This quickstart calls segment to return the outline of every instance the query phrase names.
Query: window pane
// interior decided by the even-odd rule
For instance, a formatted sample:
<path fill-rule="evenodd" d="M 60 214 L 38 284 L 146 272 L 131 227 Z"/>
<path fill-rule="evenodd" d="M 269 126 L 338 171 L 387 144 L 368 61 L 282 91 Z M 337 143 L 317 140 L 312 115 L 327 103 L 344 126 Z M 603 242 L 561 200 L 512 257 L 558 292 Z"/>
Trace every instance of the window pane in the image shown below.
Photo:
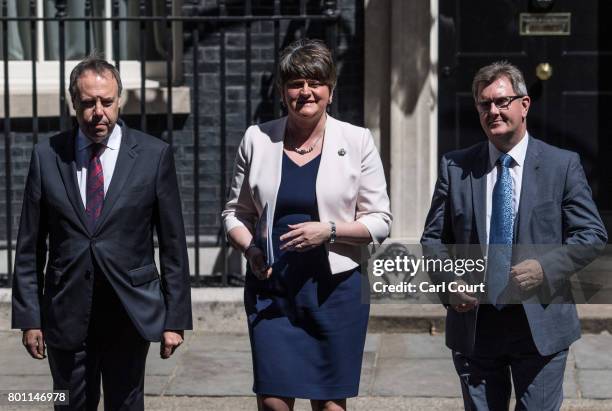
<path fill-rule="evenodd" d="M 32 33 L 30 29 L 30 22 L 17 22 L 13 21 L 8 23 L 8 50 L 9 60 L 20 60 L 31 59 L 32 55 L 30 46 Z M 22 17 L 29 16 L 30 14 L 28 1 L 8 0 L 8 17 Z M 3 34 L 2 27 L 0 27 L 0 59 L 2 59 L 4 54 L 3 47 Z M 2 7 L 0 7 L 0 15 L 2 15 Z"/>
<path fill-rule="evenodd" d="M 103 33 L 103 22 L 90 22 L 90 37 L 86 40 L 86 23 L 83 21 L 65 22 L 65 40 L 66 60 L 77 60 L 85 57 L 86 51 L 86 41 L 89 41 L 90 50 L 104 52 Z M 45 22 L 45 60 L 59 60 L 59 26 L 57 21 Z M 81 0 L 68 0 L 67 3 L 66 15 L 73 17 L 85 17 L 85 1 Z M 44 16 L 54 17 L 58 11 L 55 6 L 56 0 L 45 0 L 44 5 Z M 92 0 L 92 12 L 94 16 L 104 16 L 104 0 Z"/>
<path fill-rule="evenodd" d="M 145 40 L 144 59 L 149 61 L 162 60 L 166 59 L 167 42 L 171 36 L 166 33 L 165 23 L 160 21 L 154 22 L 148 21 L 145 27 Z M 120 22 L 120 59 L 125 60 L 140 60 L 140 49 L 139 43 L 141 34 L 139 22 L 124 22 Z M 143 16 L 159 16 L 166 15 L 165 4 L 165 0 L 154 0 L 147 1 Z M 120 0 L 120 16 L 140 16 L 139 0 Z"/>

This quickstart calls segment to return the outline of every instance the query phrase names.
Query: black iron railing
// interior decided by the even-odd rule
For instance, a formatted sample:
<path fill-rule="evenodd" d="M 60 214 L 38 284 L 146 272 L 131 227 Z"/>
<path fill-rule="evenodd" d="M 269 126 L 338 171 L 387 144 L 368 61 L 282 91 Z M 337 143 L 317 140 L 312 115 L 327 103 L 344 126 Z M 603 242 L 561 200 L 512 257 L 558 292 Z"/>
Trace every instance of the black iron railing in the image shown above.
<path fill-rule="evenodd" d="M 219 226 L 218 244 L 221 248 L 222 261 L 216 273 L 200 273 L 200 251 L 203 245 L 200 239 L 200 152 L 203 148 L 200 139 L 201 89 L 200 68 L 204 62 L 198 47 L 205 33 L 216 32 L 220 56 L 218 61 L 220 108 L 218 128 L 220 135 L 219 213 L 225 201 L 228 182 L 227 128 L 226 93 L 226 37 L 229 30 L 244 29 L 244 79 L 245 101 L 244 116 L 246 125 L 253 122 L 252 91 L 252 26 L 258 22 L 273 22 L 273 43 L 269 45 L 274 54 L 274 67 L 278 61 L 278 51 L 282 45 L 281 27 L 288 22 L 304 29 L 298 31 L 303 35 L 307 26 L 314 22 L 322 27 L 324 40 L 335 50 L 339 14 L 335 1 L 317 1 L 318 12 L 312 13 L 312 1 L 298 0 L 295 13 L 282 14 L 281 0 L 274 0 L 271 12 L 254 14 L 253 0 L 237 2 L 218 0 L 215 7 L 203 10 L 198 1 L 183 0 L 183 15 L 177 14 L 172 0 L 164 0 L 166 14 L 162 15 L 145 15 L 149 1 L 139 0 L 139 16 L 120 16 L 119 0 L 111 0 L 111 16 L 93 16 L 92 0 L 85 0 L 85 16 L 75 17 L 68 15 L 67 0 L 55 0 L 55 16 L 37 16 L 37 0 L 30 0 L 30 16 L 8 16 L 8 0 L 1 0 L 2 16 L 0 20 L 2 32 L 4 79 L 4 108 L 3 129 L 4 133 L 5 231 L 0 250 L 6 253 L 6 270 L 0 270 L 0 285 L 11 286 L 13 253 L 15 240 L 14 228 L 13 193 L 15 189 L 12 173 L 12 157 L 11 89 L 9 67 L 9 22 L 28 22 L 31 30 L 30 42 L 31 52 L 31 133 L 33 145 L 38 142 L 41 131 L 38 94 L 39 58 L 37 54 L 39 23 L 57 24 L 59 47 L 59 108 L 58 131 L 69 129 L 73 124 L 66 99 L 66 24 L 74 22 L 83 22 L 85 31 L 85 55 L 91 52 L 92 25 L 96 22 L 111 22 L 115 65 L 121 70 L 120 48 L 122 40 L 120 26 L 121 22 L 134 22 L 138 24 L 139 36 L 140 87 L 139 126 L 144 132 L 151 129 L 151 113 L 147 112 L 146 94 L 147 62 L 145 50 L 147 39 L 147 23 L 152 22 L 162 25 L 166 37 L 165 70 L 166 111 L 163 138 L 171 145 L 176 124 L 173 109 L 173 86 L 188 85 L 191 89 L 191 107 L 193 142 L 193 234 L 190 238 L 190 247 L 194 247 L 194 283 L 201 283 L 204 277 L 213 278 L 221 285 L 227 285 L 234 282 L 228 268 L 228 250 Z M 184 43 L 176 44 L 173 29 L 178 23 L 183 27 L 183 35 L 179 38 L 191 37 L 191 53 L 184 53 L 184 59 L 191 58 L 191 83 L 178 84 L 174 75 L 174 48 L 183 49 Z M 272 117 L 282 115 L 279 97 L 274 91 L 271 99 Z M 236 8 L 242 8 L 242 13 L 236 14 Z M 334 115 L 338 105 L 331 107 Z"/>

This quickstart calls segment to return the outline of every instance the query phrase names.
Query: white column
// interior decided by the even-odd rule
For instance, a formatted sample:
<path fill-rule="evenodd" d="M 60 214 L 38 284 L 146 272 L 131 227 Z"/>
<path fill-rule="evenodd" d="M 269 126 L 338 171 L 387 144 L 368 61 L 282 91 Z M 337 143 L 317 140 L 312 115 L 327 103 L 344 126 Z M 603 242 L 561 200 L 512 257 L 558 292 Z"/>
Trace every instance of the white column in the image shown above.
<path fill-rule="evenodd" d="M 388 170 L 392 211 L 394 216 L 392 241 L 417 242 L 421 234 L 431 198 L 436 176 L 437 162 L 437 77 L 435 70 L 437 59 L 437 11 L 438 1 L 369 0 L 366 4 L 365 21 L 365 122 L 372 130 L 383 156 L 383 162 Z"/>

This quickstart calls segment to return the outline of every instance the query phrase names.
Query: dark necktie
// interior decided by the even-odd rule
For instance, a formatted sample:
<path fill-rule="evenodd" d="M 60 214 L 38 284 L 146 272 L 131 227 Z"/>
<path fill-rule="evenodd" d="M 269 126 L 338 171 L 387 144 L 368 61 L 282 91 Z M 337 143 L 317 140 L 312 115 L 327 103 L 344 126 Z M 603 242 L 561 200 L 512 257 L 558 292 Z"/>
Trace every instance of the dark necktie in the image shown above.
<path fill-rule="evenodd" d="M 86 195 L 86 213 L 90 230 L 93 231 L 97 220 L 101 213 L 104 200 L 104 176 L 100 157 L 104 151 L 105 146 L 99 143 L 95 143 L 91 145 L 90 157 L 87 170 Z"/>
<path fill-rule="evenodd" d="M 512 204 L 512 183 L 509 168 L 513 158 L 507 154 L 502 154 L 496 163 L 500 165 L 497 180 L 494 187 L 492 197 L 492 208 L 490 224 L 488 265 L 487 274 L 487 285 L 489 302 L 500 309 L 505 305 L 498 302 L 500 296 L 508 284 L 511 263 L 514 215 Z"/>

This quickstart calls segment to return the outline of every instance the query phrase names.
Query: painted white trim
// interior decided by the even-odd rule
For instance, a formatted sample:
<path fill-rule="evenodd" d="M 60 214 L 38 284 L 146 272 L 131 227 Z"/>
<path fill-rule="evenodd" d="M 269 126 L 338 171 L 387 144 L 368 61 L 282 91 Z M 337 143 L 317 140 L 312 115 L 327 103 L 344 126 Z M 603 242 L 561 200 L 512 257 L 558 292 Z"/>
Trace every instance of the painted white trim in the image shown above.
<path fill-rule="evenodd" d="M 9 61 L 9 88 L 10 92 L 32 92 L 32 65 L 31 61 Z M 37 63 L 37 86 L 39 90 L 52 89 L 57 89 L 59 86 L 59 61 L 43 61 Z M 140 88 L 140 61 L 125 60 L 127 61 L 121 61 L 121 76 L 124 88 Z M 147 72 L 156 74 L 145 80 L 145 87 L 149 88 L 154 87 L 160 87 L 160 82 L 156 79 L 161 79 L 165 72 L 165 62 L 155 61 L 147 61 Z M 66 87 L 68 87 L 69 77 L 71 71 L 79 62 L 75 60 L 67 60 L 65 63 L 65 73 Z M 0 64 L 0 79 L 4 77 L 4 66 Z M 1 81 L 0 93 L 4 93 L 4 80 Z"/>
<path fill-rule="evenodd" d="M 431 187 L 431 193 L 433 193 L 435 183 L 437 179 L 438 151 L 438 71 L 438 66 L 439 58 L 438 53 L 439 41 L 438 34 L 439 12 L 439 0 L 430 0 L 430 5 L 432 24 L 430 34 L 430 80 L 431 96 L 430 108 L 429 147 L 430 156 L 429 167 L 429 187 Z"/>
<path fill-rule="evenodd" d="M 37 45 L 36 54 L 37 84 L 40 89 L 59 87 L 59 60 L 45 60 L 45 42 L 44 21 L 37 21 Z M 9 65 L 9 89 L 21 92 L 26 89 L 32 90 L 32 64 L 31 60 L 10 60 Z M 140 62 L 136 60 L 121 60 L 121 75 L 124 86 L 131 88 L 140 87 Z M 160 80 L 165 80 L 166 74 L 166 61 L 146 61 L 147 80 L 144 87 L 160 87 Z M 104 55 L 108 61 L 114 62 L 112 21 L 107 21 L 103 23 L 105 27 L 104 40 Z M 104 0 L 104 14 L 106 18 L 112 16 L 112 0 Z M 44 17 L 44 0 L 37 0 L 36 7 L 36 17 Z M 68 80 L 70 72 L 79 61 L 66 60 L 66 80 Z M 182 43 L 177 42 L 174 47 L 175 61 L 177 54 L 182 55 Z M 181 78 L 181 66 L 175 64 L 174 71 L 174 78 Z M 177 31 L 182 32 L 182 25 L 175 22 L 173 32 L 174 37 Z M 180 10 L 181 0 L 173 0 L 173 10 Z M 3 65 L 0 65 L 0 76 L 4 76 Z M 0 94 L 4 89 L 3 82 L 0 86 Z"/>
<path fill-rule="evenodd" d="M 113 52 L 112 31 L 112 21 L 104 21 L 105 29 L 104 44 L 105 52 L 105 56 L 113 56 Z M 105 0 L 105 6 L 104 13 L 105 17 L 111 17 L 112 13 L 112 9 L 111 0 Z"/>

